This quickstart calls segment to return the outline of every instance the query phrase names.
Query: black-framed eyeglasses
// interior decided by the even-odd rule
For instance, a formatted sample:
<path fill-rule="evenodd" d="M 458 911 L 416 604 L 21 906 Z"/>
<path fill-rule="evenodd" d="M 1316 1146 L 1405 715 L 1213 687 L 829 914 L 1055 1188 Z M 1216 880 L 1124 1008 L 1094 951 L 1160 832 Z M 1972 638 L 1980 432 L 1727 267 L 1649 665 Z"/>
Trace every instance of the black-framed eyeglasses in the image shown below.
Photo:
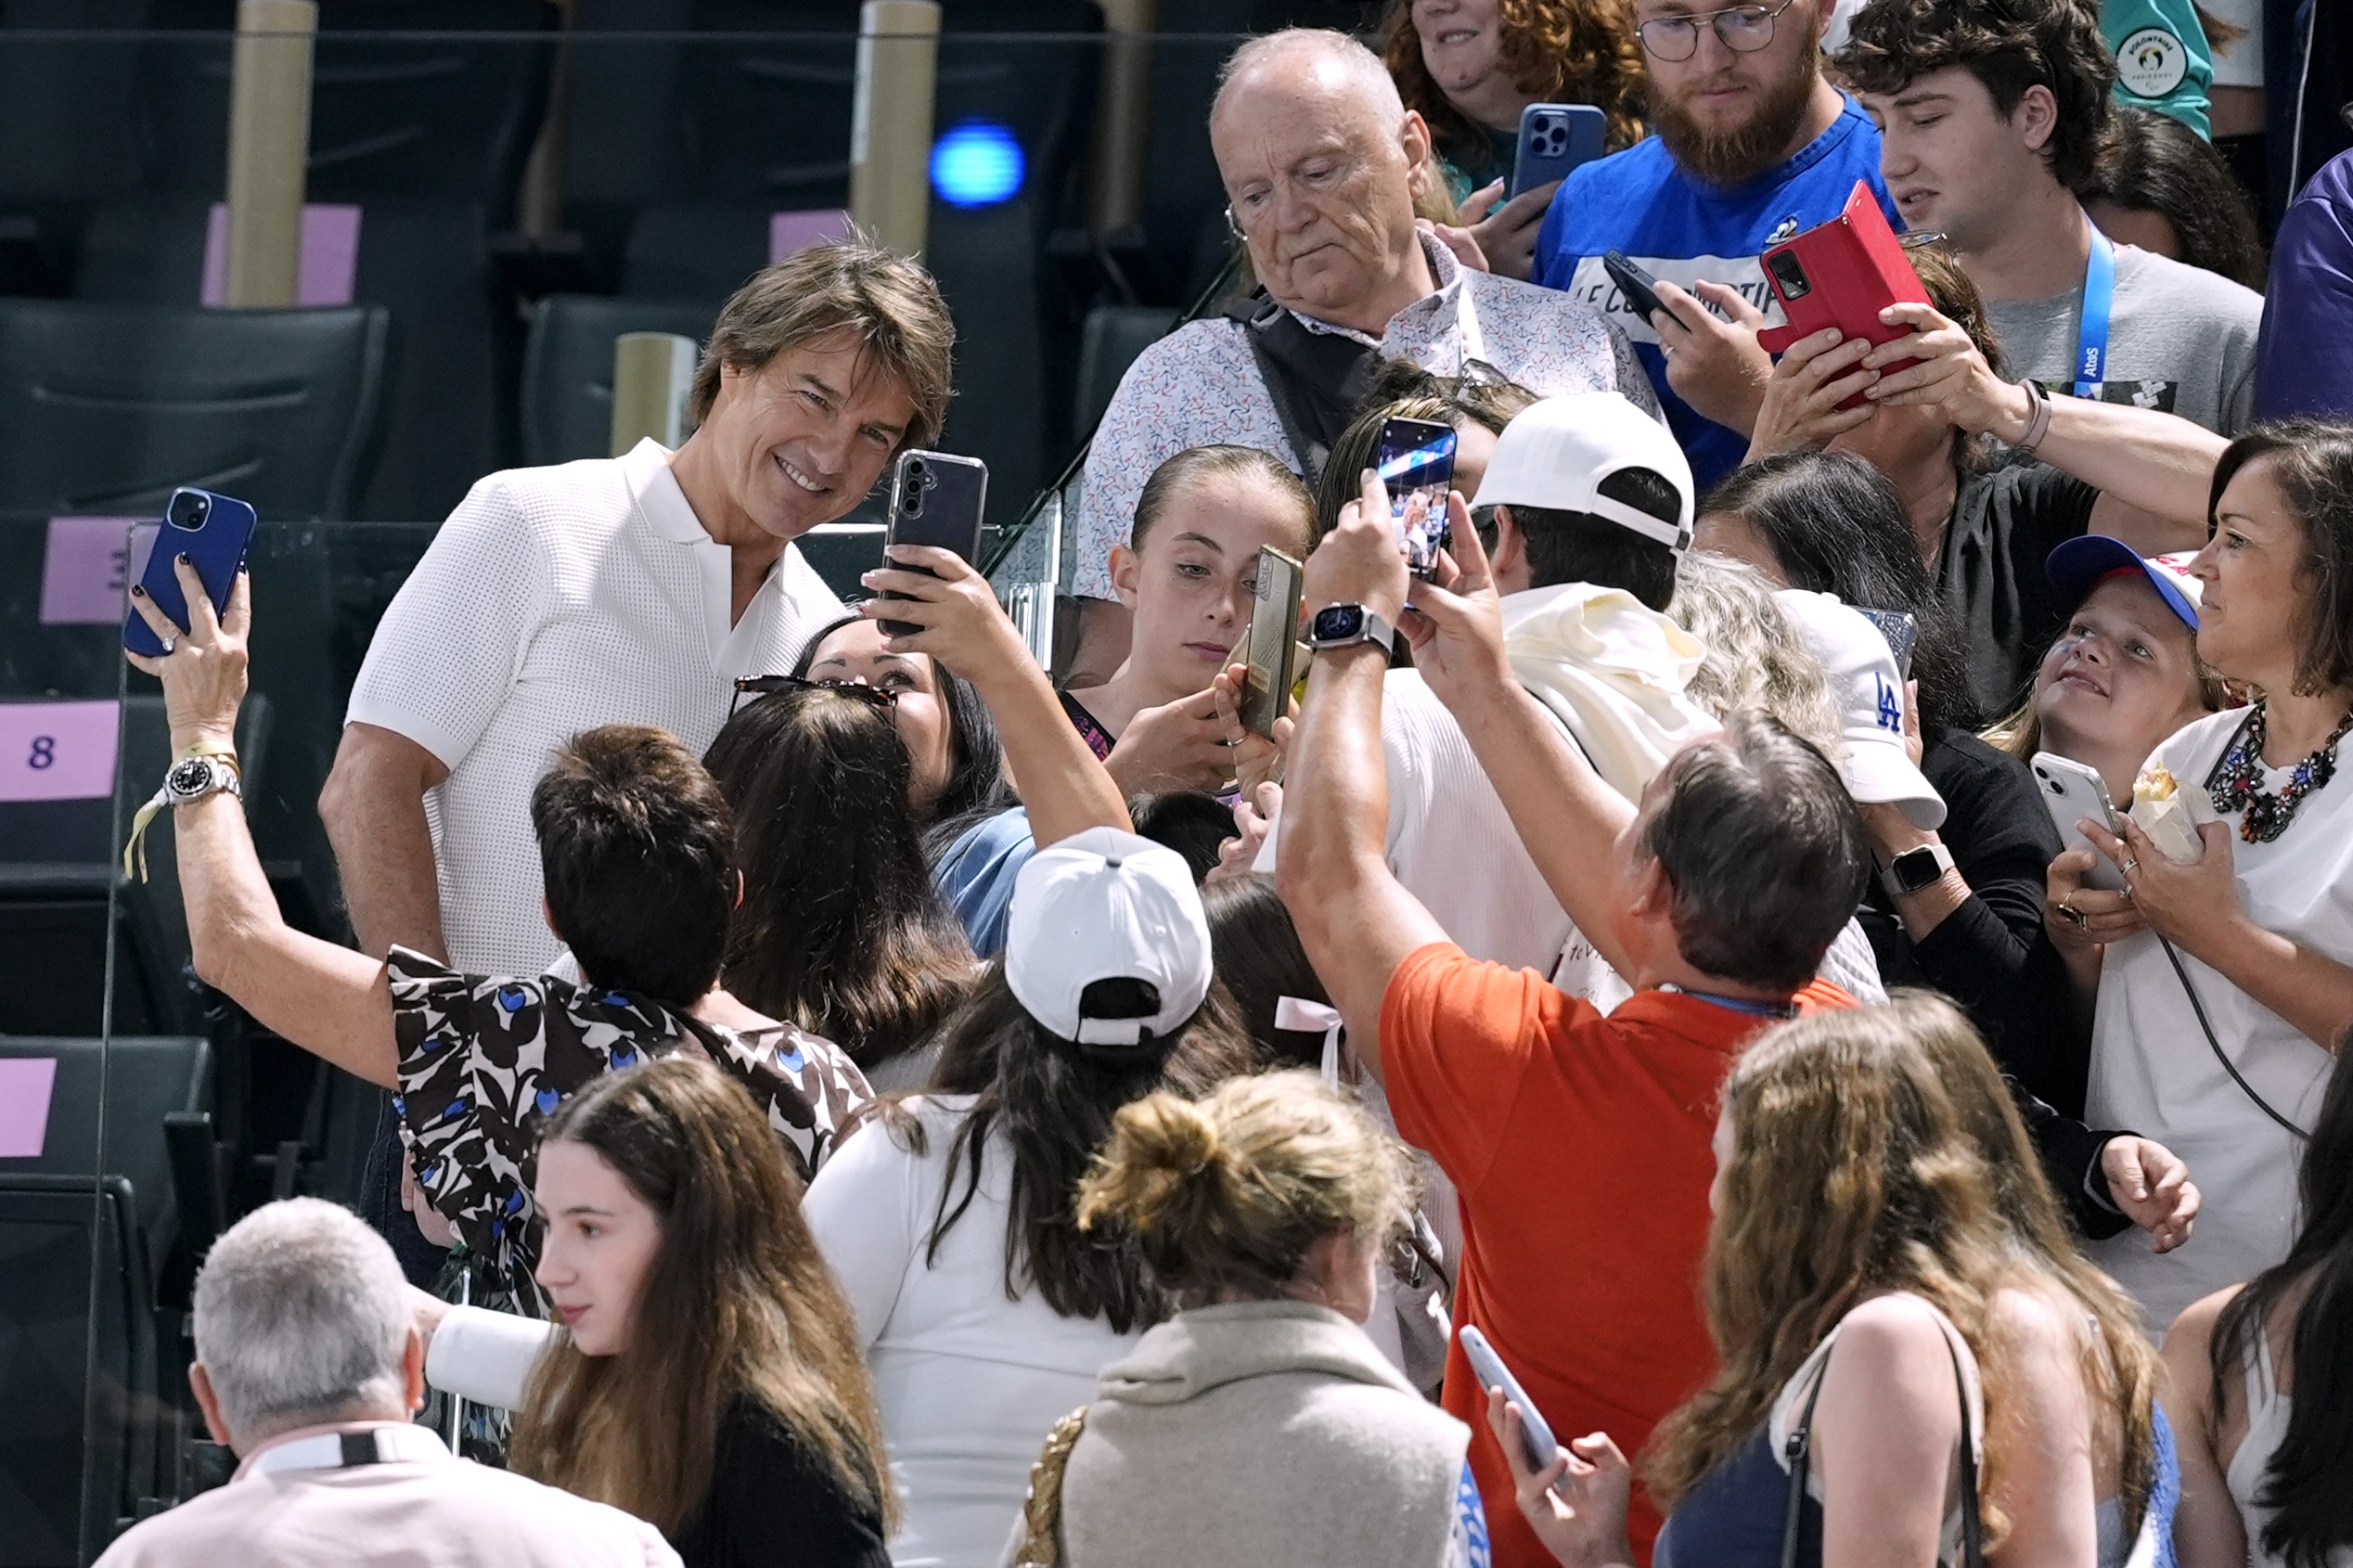
<path fill-rule="evenodd" d="M 1782 0 L 1779 6 L 1745 5 L 1697 15 L 1664 17 L 1640 23 L 1636 30 L 1644 48 L 1654 58 L 1673 64 L 1690 60 L 1697 51 L 1699 23 L 1709 22 L 1727 49 L 1746 54 L 1762 50 L 1772 42 L 1777 19 L 1797 0 Z"/>
<path fill-rule="evenodd" d="M 732 683 L 733 690 L 727 718 L 732 719 L 745 693 L 765 696 L 789 690 L 834 689 L 863 701 L 885 714 L 894 711 L 898 692 L 859 681 L 816 680 L 791 675 L 768 675 L 735 678 Z"/>

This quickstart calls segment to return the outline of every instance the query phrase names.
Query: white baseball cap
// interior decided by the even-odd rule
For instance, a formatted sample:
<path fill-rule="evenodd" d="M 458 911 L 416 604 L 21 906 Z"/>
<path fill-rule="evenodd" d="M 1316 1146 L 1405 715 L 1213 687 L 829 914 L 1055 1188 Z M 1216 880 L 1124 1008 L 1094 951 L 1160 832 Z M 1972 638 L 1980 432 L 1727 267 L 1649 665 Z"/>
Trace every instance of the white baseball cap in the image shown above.
<path fill-rule="evenodd" d="M 1839 761 L 1839 773 L 1858 804 L 1895 803 L 1916 828 L 1935 830 L 1948 816 L 1946 803 L 1909 757 L 1903 738 L 1904 687 L 1893 651 L 1882 631 L 1868 619 L 1830 595 L 1786 588 L 1774 596 L 1807 645 L 1823 665 L 1841 718 L 1845 754 Z"/>
<path fill-rule="evenodd" d="M 1085 1046 L 1136 1047 L 1171 1034 L 1199 1010 L 1213 980 L 1210 931 L 1189 865 L 1177 852 L 1131 833 L 1098 826 L 1039 851 L 1018 872 L 1008 919 L 1005 976 L 1016 998 L 1052 1035 Z M 1157 997 L 1156 1009 L 1143 1016 L 1106 1017 L 1088 1013 L 1084 994 L 1098 982 L 1123 979 L 1144 983 Z"/>
<path fill-rule="evenodd" d="M 1668 429 L 1615 392 L 1568 394 L 1538 400 L 1511 419 L 1499 437 L 1472 506 L 1509 505 L 1587 513 L 1610 520 L 1681 554 L 1691 543 L 1695 487 L 1687 458 Z M 1651 469 L 1670 482 L 1679 501 L 1678 516 L 1671 521 L 1598 492 L 1602 480 L 1633 467 Z"/>

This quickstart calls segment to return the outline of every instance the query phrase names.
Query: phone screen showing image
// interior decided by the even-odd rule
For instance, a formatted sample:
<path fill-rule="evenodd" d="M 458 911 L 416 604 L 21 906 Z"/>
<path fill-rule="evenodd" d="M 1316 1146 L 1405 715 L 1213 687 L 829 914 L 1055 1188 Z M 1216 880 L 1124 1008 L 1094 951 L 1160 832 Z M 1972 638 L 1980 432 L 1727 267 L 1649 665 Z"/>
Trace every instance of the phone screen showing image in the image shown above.
<path fill-rule="evenodd" d="M 1412 575 L 1426 581 L 1434 573 L 1437 558 L 1448 542 L 1447 499 L 1452 485 L 1457 434 L 1450 425 L 1433 421 L 1392 418 L 1384 422 L 1375 456 L 1375 468 L 1390 499 L 1394 525 Z"/>

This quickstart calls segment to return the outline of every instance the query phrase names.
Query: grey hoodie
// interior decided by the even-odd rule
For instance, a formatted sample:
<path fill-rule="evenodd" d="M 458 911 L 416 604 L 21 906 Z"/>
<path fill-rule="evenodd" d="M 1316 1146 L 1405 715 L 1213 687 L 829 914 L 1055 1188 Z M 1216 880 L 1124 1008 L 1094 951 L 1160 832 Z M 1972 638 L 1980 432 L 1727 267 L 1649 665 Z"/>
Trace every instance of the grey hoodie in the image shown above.
<path fill-rule="evenodd" d="M 1446 1561 L 1464 1472 L 1468 1429 L 1419 1396 L 1356 1324 L 1325 1307 L 1296 1301 L 1233 1303 L 1185 1312 L 1149 1331 L 1127 1356 L 1107 1367 L 1064 1476 L 1061 1515 L 1068 1568 L 1174 1568 L 1180 1564 L 1282 1564 L 1289 1568 L 1435 1568 Z"/>

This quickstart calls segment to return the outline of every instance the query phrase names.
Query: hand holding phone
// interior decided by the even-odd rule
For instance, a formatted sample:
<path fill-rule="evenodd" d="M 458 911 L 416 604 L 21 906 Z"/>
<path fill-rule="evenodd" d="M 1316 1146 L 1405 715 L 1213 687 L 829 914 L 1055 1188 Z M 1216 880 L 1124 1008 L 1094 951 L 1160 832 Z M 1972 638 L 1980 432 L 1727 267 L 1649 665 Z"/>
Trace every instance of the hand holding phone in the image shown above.
<path fill-rule="evenodd" d="M 1761 259 L 1768 284 L 1781 304 L 1787 325 L 1760 329 L 1756 340 L 1768 353 L 1781 353 L 1796 341 L 1826 328 L 1836 328 L 1845 339 L 1863 338 L 1877 346 L 1911 335 L 1912 327 L 1882 323 L 1881 312 L 1898 302 L 1934 304 L 1866 183 L 1858 181 L 1840 215 L 1765 251 Z M 1878 367 L 1884 377 L 1915 362 L 1907 360 Z M 1859 392 L 1839 406 L 1850 409 L 1868 402 Z"/>
<path fill-rule="evenodd" d="M 2092 844 L 2077 824 L 2087 818 L 2103 824 L 2114 836 L 2123 837 L 2103 778 L 2090 766 L 2050 752 L 2038 752 L 2029 765 L 2039 792 L 2067 850 L 2091 850 L 2093 866 L 2083 880 L 2085 886 L 2107 892 L 2123 892 L 2128 886 L 2120 869 Z"/>
<path fill-rule="evenodd" d="M 1507 1400 L 1519 1412 L 1524 1456 L 1531 1470 L 1540 1471 L 1553 1462 L 1558 1446 L 1548 1422 L 1477 1327 L 1465 1323 L 1455 1331 L 1482 1389 L 1501 1389 Z"/>
<path fill-rule="evenodd" d="M 181 488 L 173 493 L 139 584 L 151 602 L 174 624 L 186 629 L 190 623 L 188 606 L 174 567 L 178 557 L 187 555 L 217 616 L 225 616 L 238 571 L 243 565 L 258 519 L 253 508 L 243 501 L 193 488 Z M 135 610 L 126 615 L 122 641 L 128 651 L 153 659 L 167 652 L 155 630 Z"/>
<path fill-rule="evenodd" d="M 946 549 L 970 562 L 978 555 L 985 502 L 987 469 L 979 459 L 919 449 L 902 453 L 894 466 L 885 545 L 922 545 Z M 922 628 L 910 623 L 884 620 L 878 623 L 886 636 L 917 636 Z M 897 569 L 933 574 L 924 568 L 906 565 Z M 881 598 L 903 598 L 906 596 L 883 593 Z"/>
<path fill-rule="evenodd" d="M 1618 251 L 1611 250 L 1604 253 L 1602 261 L 1603 267 L 1630 309 L 1647 323 L 1663 308 L 1655 291 L 1656 278 Z"/>

